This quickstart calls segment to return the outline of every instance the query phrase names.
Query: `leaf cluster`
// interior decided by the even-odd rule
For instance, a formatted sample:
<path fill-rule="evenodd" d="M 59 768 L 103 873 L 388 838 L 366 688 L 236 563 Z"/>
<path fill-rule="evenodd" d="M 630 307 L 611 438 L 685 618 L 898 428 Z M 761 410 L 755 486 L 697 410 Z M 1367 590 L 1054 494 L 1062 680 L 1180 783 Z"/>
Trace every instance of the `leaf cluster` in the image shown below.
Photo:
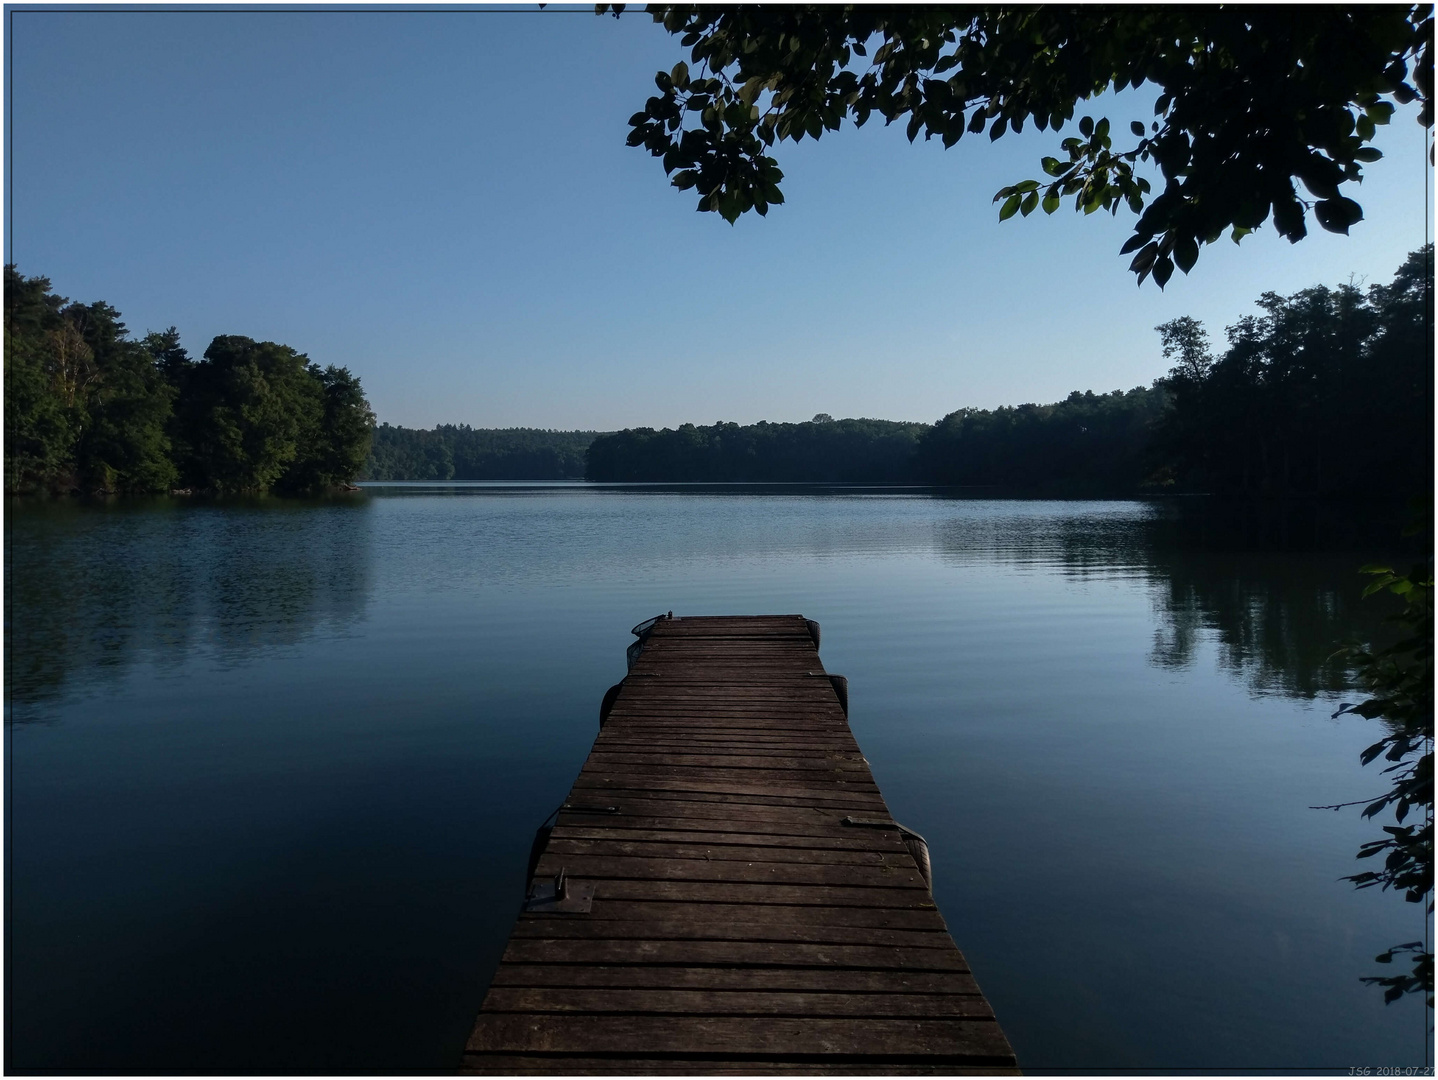
<path fill-rule="evenodd" d="M 629 143 L 659 157 L 674 187 L 699 193 L 698 210 L 718 213 L 727 220 L 783 202 L 775 145 L 865 124 L 874 115 L 951 148 L 967 134 L 995 140 L 1026 126 L 1058 132 L 1073 121 L 1078 104 L 1106 91 L 1153 85 L 1159 89 L 1152 116 L 1129 121 L 1122 145 L 1109 118 L 1086 116 L 1042 165 L 1045 180 L 1026 179 L 997 192 L 1000 219 L 1058 209 L 1067 199 L 1081 214 L 1126 209 L 1139 217 L 1122 253 L 1133 253 L 1131 272 L 1165 285 L 1176 267 L 1187 274 L 1201 250 L 1227 232 L 1235 242 L 1267 221 L 1292 242 L 1306 235 L 1309 210 L 1325 230 L 1345 232 L 1362 217 L 1361 207 L 1341 189 L 1362 179 L 1362 166 L 1382 157 L 1371 141 L 1399 104 L 1417 100 L 1421 124 L 1432 124 L 1431 6 L 1092 6 L 1086 7 L 649 5 L 645 10 L 689 51 L 689 59 L 654 77 L 658 91 L 630 121 Z M 619 14 L 625 5 L 599 4 L 596 11 Z"/>
<path fill-rule="evenodd" d="M 1404 631 L 1403 638 L 1387 648 L 1372 652 L 1355 645 L 1344 652 L 1357 666 L 1370 697 L 1361 702 L 1343 704 L 1334 715 L 1350 713 L 1385 721 L 1390 732 L 1362 752 L 1364 766 L 1380 759 L 1389 763 L 1381 772 L 1392 780 L 1392 788 L 1363 808 L 1363 817 L 1372 818 L 1392 808 L 1396 824 L 1381 826 L 1386 837 L 1362 844 L 1358 859 L 1383 858 L 1381 868 L 1348 876 L 1358 889 L 1378 886 L 1403 892 L 1407 902 L 1426 902 L 1429 914 L 1433 911 L 1433 571 L 1431 558 L 1403 574 L 1386 565 L 1366 565 L 1361 571 L 1373 577 L 1364 594 L 1387 593 L 1402 599 L 1405 605 L 1395 619 Z M 1430 1008 L 1433 1002 L 1433 958 L 1420 941 L 1396 946 L 1375 958 L 1381 963 L 1391 963 L 1397 954 L 1412 955 L 1412 972 L 1363 980 L 1385 987 L 1385 1000 L 1390 1002 L 1409 992 L 1426 992 Z M 1431 499 L 1420 510 L 1431 520 Z"/>

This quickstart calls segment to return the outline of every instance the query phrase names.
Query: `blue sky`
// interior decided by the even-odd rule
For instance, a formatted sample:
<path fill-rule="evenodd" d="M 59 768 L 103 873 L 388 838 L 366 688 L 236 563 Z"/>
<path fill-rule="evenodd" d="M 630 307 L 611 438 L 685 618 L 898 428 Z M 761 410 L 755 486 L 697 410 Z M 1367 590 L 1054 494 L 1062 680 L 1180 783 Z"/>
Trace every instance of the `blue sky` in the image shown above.
<path fill-rule="evenodd" d="M 1002 185 L 1039 174 L 1038 161 L 1063 136 L 1041 133 L 915 146 L 878 123 L 780 149 L 787 204 L 730 226 L 669 186 L 656 160 L 624 145 L 628 118 L 652 91 L 652 74 L 683 57 L 677 43 L 639 12 L 617 20 L 584 12 L 30 9 L 9 7 L 6 254 L 26 274 L 46 274 L 64 296 L 114 303 L 137 334 L 175 324 L 194 355 L 220 332 L 278 341 L 358 373 L 380 418 L 396 424 L 586 428 L 807 419 L 815 413 L 931 421 L 956 408 L 1057 400 L 1072 390 L 1131 388 L 1165 373 L 1154 325 L 1189 313 L 1218 336 L 1263 293 L 1356 279 L 1383 282 L 1424 238 L 1424 136 L 1407 109 L 1378 138 L 1384 153 L 1356 195 L 1368 217 L 1346 238 L 1314 230 L 1294 247 L 1265 229 L 1243 241 L 1207 247 L 1191 276 L 1137 288 L 1118 252 L 1132 219 L 1059 213 L 999 223 L 991 195 Z M 1094 115 L 1147 118 L 1151 96 L 1140 89 L 1094 104 Z"/>

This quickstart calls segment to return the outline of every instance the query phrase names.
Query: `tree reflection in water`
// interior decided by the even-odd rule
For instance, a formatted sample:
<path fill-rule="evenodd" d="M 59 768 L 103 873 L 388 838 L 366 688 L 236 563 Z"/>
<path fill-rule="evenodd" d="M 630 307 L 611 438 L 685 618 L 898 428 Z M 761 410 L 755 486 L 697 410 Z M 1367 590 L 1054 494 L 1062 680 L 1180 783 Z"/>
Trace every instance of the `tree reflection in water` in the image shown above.
<path fill-rule="evenodd" d="M 1403 521 L 1401 508 L 1373 514 L 1364 510 L 1307 505 L 1256 510 L 1248 506 L 1210 506 L 1156 515 L 1146 530 L 1152 572 L 1160 586 L 1161 629 L 1156 630 L 1152 661 L 1165 667 L 1190 664 L 1201 631 L 1211 631 L 1219 652 L 1219 664 L 1256 693 L 1309 698 L 1352 689 L 1355 673 L 1336 651 L 1351 639 L 1386 644 L 1395 636 L 1387 619 L 1397 608 L 1380 597 L 1362 598 L 1367 579 L 1358 573 L 1360 564 L 1403 554 L 1399 537 Z"/>
<path fill-rule="evenodd" d="M 36 707 L 66 692 L 96 690 L 115 683 L 136 663 L 176 670 L 197 651 L 208 651 L 221 665 L 243 664 L 274 649 L 296 644 L 321 629 L 334 633 L 362 619 L 371 587 L 368 501 L 363 498 L 300 501 L 261 497 L 194 504 L 165 498 L 116 500 L 108 505 L 8 500 L 5 560 L 6 720 L 20 723 L 42 721 L 46 713 Z M 82 672 L 84 688 L 74 685 Z"/>
<path fill-rule="evenodd" d="M 1361 599 L 1367 581 L 1357 570 L 1368 561 L 1410 556 L 1399 537 L 1407 512 L 1401 507 L 1361 507 L 1307 504 L 1257 506 L 1195 497 L 1111 503 L 1012 502 L 1006 515 L 964 513 L 965 498 L 954 499 L 957 516 L 939 525 L 937 543 L 947 558 L 1024 566 L 1061 564 L 1075 578 L 1137 577 L 1153 583 L 1157 618 L 1150 660 L 1158 666 L 1179 668 L 1193 663 L 1201 642 L 1210 638 L 1218 648 L 1220 666 L 1255 693 L 1307 698 L 1339 693 L 1353 686 L 1353 673 L 1335 652 L 1352 638 L 1382 646 L 1393 638 L 1387 619 L 1397 608 L 1380 597 Z"/>
<path fill-rule="evenodd" d="M 370 500 L 364 496 L 329 500 L 235 499 L 211 503 L 133 498 L 106 505 L 9 501 L 5 567 L 7 718 L 22 723 L 43 719 L 36 706 L 83 684 L 86 691 L 116 681 L 136 662 L 176 671 L 195 652 L 209 652 L 221 665 L 240 664 L 323 631 L 341 630 L 363 619 L 372 586 Z M 1352 677 L 1334 651 L 1352 637 L 1381 646 L 1390 639 L 1384 597 L 1361 601 L 1363 562 L 1407 555 L 1398 545 L 1404 510 L 1303 505 L 1261 508 L 1192 498 L 1104 503 L 972 500 L 939 493 L 956 512 L 935 526 L 934 543 L 943 559 L 1013 566 L 1058 564 L 1077 577 L 1141 577 L 1154 583 L 1158 617 L 1150 659 L 1160 667 L 1192 664 L 1200 642 L 1211 636 L 1224 667 L 1257 693 L 1309 697 L 1347 690 Z"/>

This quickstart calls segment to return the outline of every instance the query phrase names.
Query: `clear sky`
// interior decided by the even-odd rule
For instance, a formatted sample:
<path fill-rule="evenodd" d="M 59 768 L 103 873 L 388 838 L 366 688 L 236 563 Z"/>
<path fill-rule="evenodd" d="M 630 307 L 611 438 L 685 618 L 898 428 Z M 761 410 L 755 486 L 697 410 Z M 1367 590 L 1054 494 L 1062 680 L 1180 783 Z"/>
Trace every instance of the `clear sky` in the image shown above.
<path fill-rule="evenodd" d="M 1190 277 L 1137 287 L 1118 253 L 1132 218 L 1060 212 L 999 223 L 991 195 L 1002 185 L 1033 176 L 1062 136 L 1040 133 L 915 146 L 878 122 L 779 150 L 787 204 L 730 226 L 669 186 L 657 161 L 625 144 L 628 115 L 642 108 L 656 70 L 684 57 L 676 42 L 638 11 L 617 20 L 576 11 L 39 10 L 9 7 L 6 255 L 25 275 L 46 274 L 64 296 L 114 303 L 136 334 L 176 324 L 193 355 L 221 332 L 278 341 L 359 374 L 380 419 L 399 424 L 594 428 L 807 419 L 815 413 L 931 421 L 956 408 L 1058 400 L 1074 389 L 1130 389 L 1165 373 L 1153 326 L 1184 313 L 1202 319 L 1216 337 L 1263 293 L 1356 279 L 1383 282 L 1424 238 L 1424 137 L 1408 108 L 1379 137 L 1384 153 L 1356 195 L 1367 215 L 1348 238 L 1313 230 L 1295 247 L 1265 228 L 1242 243 L 1207 247 Z M 1149 117 L 1151 96 L 1140 89 L 1094 105 L 1116 121 Z"/>

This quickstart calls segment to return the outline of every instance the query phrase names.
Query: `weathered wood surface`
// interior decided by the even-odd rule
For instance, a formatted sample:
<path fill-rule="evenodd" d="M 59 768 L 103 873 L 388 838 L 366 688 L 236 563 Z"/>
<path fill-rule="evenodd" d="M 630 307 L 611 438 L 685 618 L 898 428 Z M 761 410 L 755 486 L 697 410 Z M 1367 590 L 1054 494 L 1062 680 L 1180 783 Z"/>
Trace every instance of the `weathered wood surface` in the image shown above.
<path fill-rule="evenodd" d="M 845 817 L 892 822 L 801 616 L 665 619 L 654 625 L 565 803 L 586 811 L 561 811 L 536 868 L 537 879 L 564 873 L 596 889 L 589 912 L 521 913 L 464 1053 L 463 1072 L 494 1075 L 572 1074 L 1014 1074 L 1016 1061 L 896 828 L 846 825 Z"/>

